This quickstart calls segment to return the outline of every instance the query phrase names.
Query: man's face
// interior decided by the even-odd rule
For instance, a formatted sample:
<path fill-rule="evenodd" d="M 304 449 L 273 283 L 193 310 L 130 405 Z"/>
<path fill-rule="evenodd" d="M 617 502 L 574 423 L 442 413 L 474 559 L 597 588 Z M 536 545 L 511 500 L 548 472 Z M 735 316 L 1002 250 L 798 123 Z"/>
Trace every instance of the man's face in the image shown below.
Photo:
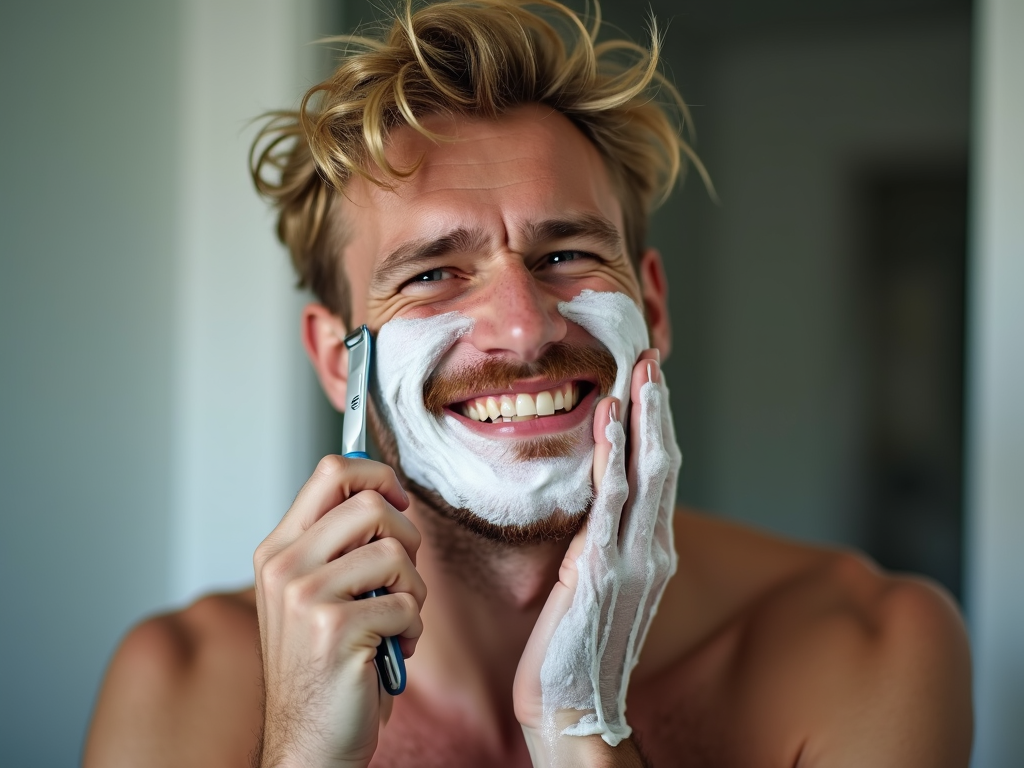
<path fill-rule="evenodd" d="M 443 355 L 427 382 L 427 407 L 436 415 L 454 416 L 479 434 L 514 447 L 523 457 L 578 453 L 579 440 L 592 440 L 589 427 L 594 405 L 615 370 L 608 371 L 607 352 L 582 327 L 565 319 L 557 307 L 586 290 L 624 293 L 640 305 L 640 287 L 624 246 L 621 208 L 597 150 L 566 117 L 545 107 L 520 108 L 499 120 L 430 118 L 426 127 L 455 141 L 434 143 L 407 127 L 393 132 L 387 156 L 396 169 L 420 164 L 414 175 L 390 190 L 356 179 L 341 206 L 349 236 L 343 260 L 351 288 L 353 325 L 365 323 L 375 332 L 392 319 L 423 319 L 455 311 L 473 320 L 472 328 Z M 573 406 L 534 418 L 486 414 L 484 405 L 492 394 L 500 410 L 502 392 L 513 403 L 546 412 L 552 410 L 545 397 L 573 399 Z"/>

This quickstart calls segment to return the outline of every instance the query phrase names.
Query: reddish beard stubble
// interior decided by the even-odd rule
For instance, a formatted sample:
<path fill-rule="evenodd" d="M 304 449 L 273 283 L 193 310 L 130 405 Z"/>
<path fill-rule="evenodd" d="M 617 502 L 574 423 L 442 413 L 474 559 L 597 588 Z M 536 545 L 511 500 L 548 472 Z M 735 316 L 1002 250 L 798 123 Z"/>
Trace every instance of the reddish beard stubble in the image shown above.
<path fill-rule="evenodd" d="M 596 389 L 602 397 L 612 389 L 617 369 L 614 357 L 603 347 L 586 347 L 557 344 L 551 346 L 539 360 L 529 364 L 500 359 L 487 360 L 476 366 L 431 375 L 423 386 L 424 407 L 438 418 L 449 404 L 459 402 L 478 392 L 509 390 L 519 381 L 534 378 L 542 378 L 553 381 L 577 380 L 596 381 Z M 498 544 L 518 546 L 568 538 L 577 532 L 589 513 L 589 503 L 583 512 L 571 517 L 558 508 L 547 518 L 527 525 L 499 526 L 486 521 L 471 510 L 453 507 L 439 494 L 412 481 L 402 471 L 397 443 L 392 430 L 371 398 L 368 413 L 372 431 L 384 461 L 394 469 L 403 485 L 443 519 L 454 522 L 485 539 Z M 510 447 L 513 461 L 571 456 L 578 449 L 578 439 L 573 433 L 516 440 Z"/>

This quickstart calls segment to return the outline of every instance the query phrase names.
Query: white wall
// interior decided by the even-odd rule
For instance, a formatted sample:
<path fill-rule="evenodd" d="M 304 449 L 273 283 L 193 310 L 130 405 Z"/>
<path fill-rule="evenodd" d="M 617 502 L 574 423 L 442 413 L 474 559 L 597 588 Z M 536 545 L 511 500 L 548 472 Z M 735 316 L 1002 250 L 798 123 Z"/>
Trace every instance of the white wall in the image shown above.
<path fill-rule="evenodd" d="M 1024 46 L 1024 4 L 1016 0 L 979 0 L 976 19 L 975 138 L 973 157 L 973 230 L 970 278 L 970 335 L 968 501 L 968 609 L 975 657 L 977 734 L 974 764 L 977 768 L 1008 768 L 1024 762 L 1024 558 L 1020 552 L 1024 544 L 1024 144 Z"/>
<path fill-rule="evenodd" d="M 0 763 L 23 766 L 75 765 L 92 699 L 108 654 L 128 623 L 168 598 L 171 477 L 173 308 L 174 173 L 179 154 L 174 130 L 179 16 L 176 4 L 97 3 L 4 4 L 0 24 L 3 171 L 0 234 L 0 509 Z"/>
<path fill-rule="evenodd" d="M 174 521 L 171 596 L 174 602 L 191 599 L 206 590 L 235 586 L 251 581 L 251 556 L 257 544 L 278 521 L 318 458 L 318 419 L 316 386 L 299 343 L 299 310 L 303 297 L 293 290 L 294 277 L 282 247 L 273 239 L 273 216 L 267 205 L 254 194 L 244 161 L 256 129 L 249 121 L 267 110 L 296 106 L 303 91 L 312 83 L 318 59 L 308 42 L 328 32 L 314 2 L 221 0 L 188 0 L 183 6 L 181 84 L 177 127 L 182 160 L 175 178 L 180 208 L 176 256 L 176 301 L 174 361 L 175 423 L 172 511 Z"/>
<path fill-rule="evenodd" d="M 321 403 L 298 347 L 297 298 L 283 251 L 274 242 L 270 217 L 246 178 L 247 120 L 267 109 L 291 105 L 309 82 L 315 54 L 305 43 L 322 33 L 313 0 L 182 0 L 160 3 L 101 1 L 0 5 L 0 89 L 4 167 L 0 185 L 0 571 L 0 763 L 21 766 L 75 765 L 99 679 L 120 635 L 142 616 L 209 589 L 239 584 L 250 578 L 252 549 L 282 514 L 315 460 Z"/>

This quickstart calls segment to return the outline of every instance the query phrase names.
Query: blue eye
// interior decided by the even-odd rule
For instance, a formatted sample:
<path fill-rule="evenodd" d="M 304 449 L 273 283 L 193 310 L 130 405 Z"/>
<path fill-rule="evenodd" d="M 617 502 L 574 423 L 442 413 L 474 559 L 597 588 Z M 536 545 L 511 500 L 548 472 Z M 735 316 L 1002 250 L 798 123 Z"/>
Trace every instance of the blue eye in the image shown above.
<path fill-rule="evenodd" d="M 594 261 L 598 258 L 593 254 L 588 252 L 575 250 L 556 251 L 546 256 L 546 263 L 551 266 Z"/>
<path fill-rule="evenodd" d="M 445 276 L 451 277 L 452 273 L 442 269 L 433 269 L 414 278 L 409 282 L 416 283 L 420 283 L 435 282 L 443 280 L 447 277 Z"/>
<path fill-rule="evenodd" d="M 586 258 L 586 254 L 578 251 L 561 251 L 549 255 L 548 259 L 550 263 L 555 264 L 564 263 L 572 261 L 576 261 L 581 259 Z"/>
<path fill-rule="evenodd" d="M 444 289 L 449 289 L 454 285 L 451 281 L 458 276 L 448 269 L 436 268 L 419 274 L 403 283 L 400 290 L 418 293 L 426 292 L 431 293 Z M 448 284 L 442 287 L 442 283 Z"/>

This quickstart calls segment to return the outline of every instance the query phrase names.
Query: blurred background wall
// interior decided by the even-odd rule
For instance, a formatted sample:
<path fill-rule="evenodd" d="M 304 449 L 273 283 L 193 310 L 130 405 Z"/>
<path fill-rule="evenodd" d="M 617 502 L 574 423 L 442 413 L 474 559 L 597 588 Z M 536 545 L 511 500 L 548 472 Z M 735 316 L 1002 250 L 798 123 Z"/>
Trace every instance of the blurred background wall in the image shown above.
<path fill-rule="evenodd" d="M 4 160 L 0 234 L 0 332 L 2 339 L 0 590 L 0 765 L 68 766 L 76 763 L 103 668 L 125 629 L 146 615 L 182 603 L 212 588 L 238 587 L 251 579 L 251 552 L 281 516 L 319 455 L 329 452 L 332 422 L 297 340 L 299 296 L 283 251 L 272 236 L 273 218 L 252 190 L 245 167 L 254 116 L 296 103 L 326 62 L 326 51 L 307 45 L 325 30 L 320 2 L 283 0 L 143 3 L 101 0 L 88 3 L 2 4 L 0 28 Z"/>
<path fill-rule="evenodd" d="M 174 524 L 171 507 L 174 406 L 176 171 L 179 162 L 178 113 L 180 12 L 174 4 L 70 3 L 3 5 L 0 16 L 3 146 L 0 309 L 2 399 L 0 429 L 2 487 L 0 666 L 0 760 L 9 765 L 73 766 L 106 657 L 127 624 L 168 600 Z"/>
<path fill-rule="evenodd" d="M 669 264 L 680 343 L 668 374 L 681 392 L 676 402 L 687 467 L 682 494 L 688 502 L 802 539 L 845 543 L 885 555 L 874 539 L 871 514 L 879 472 L 917 472 L 923 485 L 942 470 L 959 476 L 960 387 L 923 417 L 953 420 L 951 459 L 934 468 L 926 443 L 933 439 L 927 426 L 906 437 L 904 463 L 923 466 L 875 469 L 882 447 L 871 422 L 886 430 L 924 395 L 913 392 L 892 404 L 879 401 L 875 361 L 888 335 L 901 333 L 899 317 L 882 317 L 881 293 L 892 290 L 893 275 L 880 274 L 872 256 L 902 232 L 880 220 L 878 196 L 895 182 L 952 178 L 952 205 L 909 224 L 914 241 L 949 214 L 955 218 L 947 279 L 955 297 L 948 307 L 924 284 L 919 301 L 954 332 L 936 340 L 951 346 L 952 366 L 923 361 L 926 391 L 961 376 L 963 272 L 965 253 L 971 19 L 967 8 L 935 2 L 929 8 L 832 2 L 811 16 L 798 3 L 769 17 L 744 6 L 706 6 L 675 18 L 666 44 L 679 85 L 693 106 L 698 150 L 713 177 L 721 203 L 713 204 L 694 177 L 685 194 L 660 210 L 653 235 Z M 949 518 L 935 565 L 953 562 L 943 581 L 958 593 L 961 501 L 956 483 L 942 500 Z M 890 260 L 923 248 L 926 265 L 937 261 L 934 241 L 894 245 Z M 923 570 L 924 560 L 901 550 L 887 566 Z M 882 333 L 871 334 L 872 322 L 884 323 Z"/>
<path fill-rule="evenodd" d="M 928 573 L 964 601 L 974 638 L 978 676 L 978 767 L 1010 766 L 1023 753 L 1024 609 L 1013 589 L 1024 577 L 1016 547 L 1024 543 L 1024 414 L 1017 393 L 1024 391 L 1024 155 L 1015 136 L 1024 122 L 1023 61 L 1013 42 L 1024 38 L 1024 6 L 1013 0 L 835 0 L 831 3 L 658 0 L 652 8 L 666 32 L 667 63 L 699 126 L 697 149 L 712 174 L 721 203 L 713 203 L 695 176 L 659 211 L 650 237 L 668 261 L 676 344 L 666 370 L 686 461 L 679 495 L 682 502 L 802 539 L 865 549 L 886 566 Z M 373 17 L 365 2 L 198 0 L 145 4 L 99 0 L 0 7 L 4 166 L 0 215 L 0 510 L 0 763 L 53 766 L 75 764 L 103 667 L 125 628 L 147 614 L 251 579 L 250 553 L 278 519 L 320 455 L 335 449 L 338 422 L 319 395 L 298 345 L 298 295 L 267 211 L 251 190 L 244 165 L 254 115 L 289 105 L 330 66 L 329 51 L 305 44 Z M 636 4 L 606 0 L 605 16 L 635 38 L 644 35 Z"/>

